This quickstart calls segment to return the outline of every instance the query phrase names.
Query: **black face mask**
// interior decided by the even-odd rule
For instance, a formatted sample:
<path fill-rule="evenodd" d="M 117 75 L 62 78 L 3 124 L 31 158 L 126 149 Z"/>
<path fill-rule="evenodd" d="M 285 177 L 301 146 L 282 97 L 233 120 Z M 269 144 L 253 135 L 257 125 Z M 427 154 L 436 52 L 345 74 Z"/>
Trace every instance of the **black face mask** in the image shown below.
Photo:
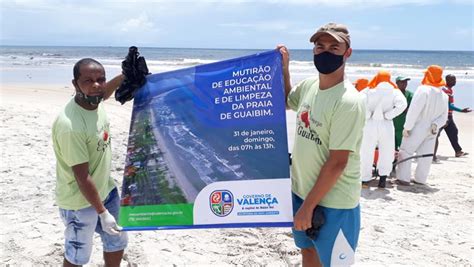
<path fill-rule="evenodd" d="M 77 92 L 76 94 L 87 103 L 91 105 L 96 106 L 103 100 L 103 95 L 96 96 L 92 96 L 86 95 L 85 94 L 81 92 Z"/>
<path fill-rule="evenodd" d="M 342 55 L 336 55 L 327 51 L 316 55 L 314 55 L 314 64 L 318 71 L 323 74 L 328 74 L 332 73 L 338 69 L 344 62 L 344 56 Z"/>

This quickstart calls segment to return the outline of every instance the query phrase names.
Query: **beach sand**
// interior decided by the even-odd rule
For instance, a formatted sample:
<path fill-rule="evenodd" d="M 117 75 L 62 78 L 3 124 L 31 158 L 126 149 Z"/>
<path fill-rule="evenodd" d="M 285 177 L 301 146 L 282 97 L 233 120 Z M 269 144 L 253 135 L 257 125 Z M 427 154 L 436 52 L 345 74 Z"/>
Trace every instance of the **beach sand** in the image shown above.
<path fill-rule="evenodd" d="M 51 138 L 51 126 L 56 116 L 72 95 L 73 89 L 71 85 L 51 84 L 2 84 L 0 91 L 1 141 L 2 145 L 0 171 L 1 178 L 0 197 L 0 265 L 17 266 L 60 265 L 62 261 L 64 227 L 59 217 L 58 209 L 54 202 L 55 172 L 55 161 Z M 474 218 L 473 181 L 473 154 L 457 159 L 444 132 L 440 139 L 439 156 L 442 162 L 433 165 L 426 186 L 404 187 L 390 184 L 383 191 L 373 187 L 363 190 L 361 199 L 362 225 L 356 257 L 356 266 L 466 266 L 474 264 L 473 223 Z M 177 230 L 161 231 L 129 232 L 130 241 L 122 266 L 196 265 L 233 266 L 290 266 L 300 264 L 299 252 L 293 244 L 290 228 L 243 228 L 237 229 Z M 122 179 L 132 106 L 130 102 L 123 106 L 112 99 L 105 104 L 111 124 L 111 131 L 113 155 L 112 175 L 120 185 Z M 465 151 L 473 152 L 473 115 L 455 113 L 455 120 L 460 130 L 460 142 Z M 100 238 L 96 236 L 90 266 L 102 265 L 102 250 Z M 288 127 L 291 146 L 294 133 L 295 113 L 288 112 Z"/>

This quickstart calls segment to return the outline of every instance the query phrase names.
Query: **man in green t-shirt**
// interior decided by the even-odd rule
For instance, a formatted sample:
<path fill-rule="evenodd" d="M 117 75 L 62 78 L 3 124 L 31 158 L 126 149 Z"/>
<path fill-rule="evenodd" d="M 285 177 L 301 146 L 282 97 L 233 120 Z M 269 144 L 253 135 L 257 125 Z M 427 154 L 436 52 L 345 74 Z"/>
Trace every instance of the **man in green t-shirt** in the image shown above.
<path fill-rule="evenodd" d="M 121 74 L 106 84 L 105 70 L 102 65 L 94 59 L 87 58 L 79 60 L 74 66 L 72 82 L 76 91 L 75 97 L 70 100 L 55 120 L 52 130 L 53 145 L 56 158 L 56 202 L 59 207 L 61 217 L 66 227 L 65 234 L 65 249 L 63 266 L 74 266 L 86 264 L 91 256 L 94 232 L 100 233 L 103 242 L 105 266 L 119 266 L 128 241 L 127 236 L 116 223 L 120 202 L 117 188 L 110 174 L 111 164 L 111 138 L 108 119 L 101 103 L 101 99 L 107 99 L 121 83 L 124 78 Z"/>
<path fill-rule="evenodd" d="M 406 98 L 408 106 L 407 107 L 400 115 L 393 119 L 394 126 L 395 130 L 395 150 L 397 150 L 398 151 L 401 144 L 403 128 L 406 119 L 406 115 L 412 99 L 414 94 L 410 91 L 406 90 L 410 78 L 401 76 L 396 77 L 396 82 L 397 86 Z"/>
<path fill-rule="evenodd" d="M 349 265 L 353 263 L 360 229 L 360 214 L 359 201 L 361 189 L 360 176 L 360 159 L 359 152 L 365 120 L 365 108 L 362 97 L 344 74 L 346 61 L 351 56 L 350 39 L 347 27 L 340 24 L 330 23 L 323 26 L 311 36 L 310 42 L 314 44 L 313 50 L 315 66 L 319 72 L 318 76 L 304 80 L 292 88 L 290 80 L 289 65 L 289 54 L 285 46 L 278 46 L 283 57 L 283 73 L 287 98 L 287 107 L 297 112 L 297 121 L 291 168 L 294 217 L 294 226 L 293 231 L 295 242 L 302 252 L 303 266 L 314 266 Z M 319 217 L 324 217 L 323 225 L 315 225 Z"/>

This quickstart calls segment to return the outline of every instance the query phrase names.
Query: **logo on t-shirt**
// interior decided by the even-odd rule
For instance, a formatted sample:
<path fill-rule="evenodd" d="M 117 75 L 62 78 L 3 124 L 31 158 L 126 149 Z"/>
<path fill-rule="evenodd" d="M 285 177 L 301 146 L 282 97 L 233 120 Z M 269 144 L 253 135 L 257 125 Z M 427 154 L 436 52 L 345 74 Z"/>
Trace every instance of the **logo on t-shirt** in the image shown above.
<path fill-rule="evenodd" d="M 300 116 L 301 121 L 304 123 L 304 127 L 307 128 L 310 126 L 309 115 L 309 111 L 305 111 L 301 113 Z"/>
<path fill-rule="evenodd" d="M 110 143 L 110 137 L 108 127 L 108 123 L 106 126 L 105 124 L 99 133 L 99 136 L 97 144 L 97 151 L 101 151 L 103 152 L 109 147 Z"/>
<path fill-rule="evenodd" d="M 313 122 L 314 122 L 316 127 L 321 126 L 322 126 L 322 124 L 312 119 L 309 111 L 310 107 L 309 105 L 303 105 L 300 111 L 298 111 L 298 118 L 297 135 L 298 135 L 307 139 L 314 141 L 316 144 L 321 145 L 321 141 L 317 132 L 310 127 L 312 121 Z"/>
<path fill-rule="evenodd" d="M 108 140 L 109 135 L 107 130 L 104 130 L 103 135 L 103 141 L 105 142 L 109 141 Z"/>

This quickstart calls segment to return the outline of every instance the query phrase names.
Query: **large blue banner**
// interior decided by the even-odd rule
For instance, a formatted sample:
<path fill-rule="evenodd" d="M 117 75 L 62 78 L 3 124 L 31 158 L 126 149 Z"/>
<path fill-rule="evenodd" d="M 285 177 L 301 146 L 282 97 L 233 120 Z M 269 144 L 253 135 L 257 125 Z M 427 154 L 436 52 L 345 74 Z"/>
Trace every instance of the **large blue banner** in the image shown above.
<path fill-rule="evenodd" d="M 130 230 L 151 229 L 267 226 L 290 226 L 292 221 L 291 190 L 285 112 L 284 90 L 281 66 L 281 56 L 277 49 L 259 54 L 148 76 L 146 84 L 135 96 L 123 183 L 120 224 Z"/>

